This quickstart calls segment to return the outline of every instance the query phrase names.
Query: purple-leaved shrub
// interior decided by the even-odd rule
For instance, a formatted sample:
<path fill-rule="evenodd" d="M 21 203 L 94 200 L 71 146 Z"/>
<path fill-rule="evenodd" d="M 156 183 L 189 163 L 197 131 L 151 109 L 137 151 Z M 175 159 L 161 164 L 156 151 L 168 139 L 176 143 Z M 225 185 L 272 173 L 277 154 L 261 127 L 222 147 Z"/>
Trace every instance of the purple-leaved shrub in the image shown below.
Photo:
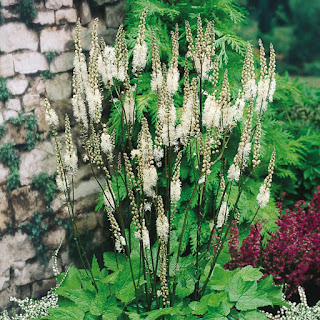
<path fill-rule="evenodd" d="M 265 276 L 272 274 L 276 284 L 286 283 L 288 297 L 297 291 L 298 285 L 303 287 L 311 280 L 319 284 L 320 278 L 320 187 L 318 187 L 311 202 L 307 204 L 304 200 L 300 200 L 294 205 L 293 209 L 286 209 L 276 223 L 279 227 L 277 232 L 272 233 L 265 248 L 262 247 L 262 242 L 261 231 L 263 227 L 260 222 L 251 226 L 249 234 L 243 241 L 241 246 L 239 246 L 239 230 L 235 222 L 232 226 L 229 241 L 229 252 L 231 256 L 230 260 L 224 267 L 231 270 L 251 264 L 254 267 L 262 266 Z M 281 201 L 278 205 L 280 211 L 282 211 L 282 204 Z"/>

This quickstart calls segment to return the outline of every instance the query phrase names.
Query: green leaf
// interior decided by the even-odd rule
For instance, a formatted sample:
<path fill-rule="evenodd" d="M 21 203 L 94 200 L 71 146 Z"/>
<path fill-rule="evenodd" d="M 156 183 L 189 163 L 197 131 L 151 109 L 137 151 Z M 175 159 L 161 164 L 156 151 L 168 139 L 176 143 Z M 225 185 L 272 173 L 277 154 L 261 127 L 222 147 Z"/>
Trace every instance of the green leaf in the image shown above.
<path fill-rule="evenodd" d="M 98 278 L 100 277 L 100 273 L 101 273 L 99 265 L 97 260 L 95 256 L 93 256 L 92 263 L 92 270 L 93 276 Z"/>
<path fill-rule="evenodd" d="M 89 313 L 86 313 L 84 319 L 85 320 L 98 320 L 99 319 L 98 316 L 93 315 Z"/>
<path fill-rule="evenodd" d="M 178 297 L 183 298 L 187 297 L 188 296 L 194 291 L 195 287 L 195 281 L 193 278 L 192 274 L 185 270 L 186 271 L 179 272 L 177 278 L 178 276 L 178 279 L 176 289 L 176 293 Z"/>
<path fill-rule="evenodd" d="M 256 281 L 260 279 L 263 275 L 263 273 L 258 270 L 260 269 L 254 268 L 250 265 L 248 265 L 238 271 L 236 275 L 241 277 L 244 281 Z"/>
<path fill-rule="evenodd" d="M 174 315 L 179 313 L 180 309 L 179 307 L 169 307 L 169 308 L 154 310 L 146 313 L 143 315 L 147 315 L 146 320 L 155 320 L 164 315 Z"/>
<path fill-rule="evenodd" d="M 127 314 L 129 318 L 131 320 L 141 320 L 141 319 L 140 315 L 134 312 L 126 312 L 126 316 Z"/>
<path fill-rule="evenodd" d="M 97 316 L 102 315 L 103 320 L 104 319 L 115 319 L 119 316 L 120 316 L 123 311 L 123 308 L 118 306 L 118 302 L 115 297 L 108 297 L 108 295 L 105 288 L 104 290 L 99 291 L 99 292 L 95 300 L 92 304 L 90 311 L 92 314 Z M 109 318 L 106 317 L 109 315 Z"/>
<path fill-rule="evenodd" d="M 220 266 L 216 266 L 214 269 L 214 271 L 212 276 L 209 281 L 209 285 L 211 289 L 218 290 L 223 290 L 225 289 L 227 284 L 230 283 L 235 273 L 235 271 L 232 271 L 226 270 Z"/>
<path fill-rule="evenodd" d="M 119 269 L 122 270 L 124 266 L 126 263 L 126 259 L 123 255 L 114 253 L 112 252 L 106 252 L 103 254 L 104 264 L 105 266 L 108 270 L 115 271 Z"/>
<path fill-rule="evenodd" d="M 89 291 L 86 291 L 82 289 L 72 289 L 65 291 L 62 295 L 75 303 L 82 311 L 86 312 L 90 310 L 90 307 L 91 303 L 95 298 L 95 294 Z"/>
<path fill-rule="evenodd" d="M 117 279 L 120 272 L 120 270 L 118 270 L 110 274 L 105 278 L 100 281 L 103 283 L 107 283 L 114 284 Z"/>
<path fill-rule="evenodd" d="M 83 311 L 76 307 L 66 307 L 62 308 L 60 307 L 58 308 L 52 308 L 48 309 L 48 312 L 50 315 L 49 319 L 52 320 L 62 320 L 60 319 L 69 320 L 83 320 L 85 315 L 85 314 Z"/>
<path fill-rule="evenodd" d="M 273 305 L 281 306 L 285 306 L 289 307 L 288 303 L 283 299 L 282 292 L 282 286 L 275 286 L 273 282 L 273 278 L 271 274 L 258 283 L 258 291 L 266 292 L 267 294 L 268 299 L 271 300 L 272 304 L 270 305 L 275 306 Z"/>
<path fill-rule="evenodd" d="M 236 301 L 236 308 L 243 311 L 255 309 L 264 306 L 271 305 L 272 303 L 267 297 L 266 293 L 257 292 L 257 282 L 245 282 L 242 278 L 238 276 L 232 279 L 231 283 L 226 286 L 226 290 L 228 293 L 231 301 Z"/>
<path fill-rule="evenodd" d="M 242 311 L 239 313 L 237 313 L 238 318 L 241 320 L 266 320 L 268 319 L 265 314 L 259 311 L 255 310 L 256 311 Z"/>

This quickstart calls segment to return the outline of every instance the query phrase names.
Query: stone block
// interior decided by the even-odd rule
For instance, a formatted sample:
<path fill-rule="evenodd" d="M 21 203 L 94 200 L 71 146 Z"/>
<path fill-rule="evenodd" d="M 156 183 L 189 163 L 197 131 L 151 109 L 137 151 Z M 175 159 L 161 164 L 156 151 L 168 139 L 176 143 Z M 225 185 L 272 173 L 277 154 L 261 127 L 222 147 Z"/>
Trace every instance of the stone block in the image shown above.
<path fill-rule="evenodd" d="M 46 59 L 45 56 L 40 53 L 36 52 L 26 52 L 28 53 L 23 53 L 14 55 L 14 63 L 15 71 L 24 74 L 32 74 L 37 72 L 40 71 L 48 70 L 48 64 Z"/>
<path fill-rule="evenodd" d="M 45 80 L 44 80 L 39 76 L 34 76 L 36 77 L 32 77 L 30 80 L 29 88 L 27 93 L 30 94 L 35 94 L 44 95 L 46 94 L 45 87 Z"/>
<path fill-rule="evenodd" d="M 19 0 L 1 0 L 0 2 L 2 7 L 11 6 L 17 4 L 18 4 Z"/>
<path fill-rule="evenodd" d="M 118 28 L 124 21 L 125 10 L 124 9 L 125 1 L 122 1 L 113 6 L 106 6 L 105 9 L 105 17 L 106 23 L 108 28 Z"/>
<path fill-rule="evenodd" d="M 74 191 L 75 201 L 76 201 L 82 198 L 89 197 L 90 195 L 94 195 L 99 193 L 101 190 L 98 184 L 94 178 L 93 177 L 88 180 L 84 181 L 82 181 L 76 186 Z"/>
<path fill-rule="evenodd" d="M 20 99 L 10 99 L 6 101 L 5 106 L 7 109 L 12 110 L 19 111 L 21 110 L 21 106 Z"/>
<path fill-rule="evenodd" d="M 31 220 L 35 212 L 39 211 L 43 211 L 45 209 L 45 205 L 41 195 L 36 190 L 32 190 L 31 186 L 25 186 L 14 190 L 13 190 L 10 196 L 14 217 L 15 215 L 15 223 L 17 227 Z"/>
<path fill-rule="evenodd" d="M 45 172 L 51 175 L 56 171 L 56 163 L 54 147 L 52 143 L 48 141 L 43 142 L 38 144 L 33 150 L 26 152 L 21 153 L 21 162 L 19 170 L 20 176 L 20 182 L 22 186 L 31 184 L 32 177 L 41 173 L 41 172 Z"/>
<path fill-rule="evenodd" d="M 45 119 L 45 115 L 46 111 L 44 106 L 40 106 L 39 108 L 35 109 L 34 113 L 37 119 L 38 125 L 38 131 L 41 132 L 46 132 L 49 128 L 49 127 Z"/>
<path fill-rule="evenodd" d="M 6 54 L 8 55 L 4 55 L 0 56 L 0 77 L 9 77 L 13 76 L 15 72 L 14 71 L 13 56 L 10 54 Z"/>
<path fill-rule="evenodd" d="M 65 100 L 70 98 L 72 93 L 72 86 L 71 75 L 67 73 L 63 73 L 61 74 L 57 74 L 53 79 L 46 81 L 46 88 L 47 96 L 50 101 L 54 101 Z"/>
<path fill-rule="evenodd" d="M 50 289 L 54 288 L 57 284 L 57 282 L 55 278 L 50 278 L 52 279 L 47 279 L 35 282 L 32 286 L 32 297 L 35 299 L 45 296 Z"/>
<path fill-rule="evenodd" d="M 24 77 L 19 76 L 11 79 L 9 79 L 7 81 L 7 86 L 10 92 L 14 95 L 21 95 L 25 92 L 27 88 L 29 83 L 27 79 Z"/>
<path fill-rule="evenodd" d="M 29 93 L 23 96 L 23 106 L 26 112 L 27 112 L 31 111 L 40 106 L 40 95 L 37 93 Z"/>
<path fill-rule="evenodd" d="M 55 24 L 55 15 L 54 11 L 38 11 L 38 13 L 36 17 L 33 21 L 34 24 L 47 25 Z"/>
<path fill-rule="evenodd" d="M 59 245 L 61 240 L 63 244 L 66 243 L 66 232 L 65 228 L 61 227 L 60 227 L 55 230 L 49 232 L 45 235 L 43 239 L 43 243 L 51 249 L 57 249 Z"/>
<path fill-rule="evenodd" d="M 20 14 L 11 10 L 5 9 L 5 8 L 1 10 L 2 17 L 6 19 L 18 19 L 20 18 Z"/>
<path fill-rule="evenodd" d="M 79 231 L 79 232 L 86 231 L 90 231 L 95 229 L 97 225 L 97 217 L 98 213 L 94 212 L 90 212 L 92 213 L 85 214 L 81 214 L 77 216 L 77 219 L 76 224 Z"/>
<path fill-rule="evenodd" d="M 38 262 L 32 263 L 27 263 L 21 268 L 20 269 L 18 265 L 14 267 L 14 284 L 17 286 L 21 286 L 32 283 L 35 281 L 51 278 L 54 276 L 52 268 L 52 259 L 47 266 L 44 265 L 37 261 Z"/>
<path fill-rule="evenodd" d="M 22 145 L 26 143 L 27 131 L 25 127 L 23 126 L 16 126 L 10 123 L 8 123 L 6 127 L 6 134 L 2 140 L 2 142 L 13 142 L 17 145 Z"/>
<path fill-rule="evenodd" d="M 11 215 L 9 210 L 9 206 L 7 194 L 6 189 L 5 187 L 1 187 L 0 190 L 0 233 L 2 234 L 7 228 L 7 227 L 12 220 L 11 219 Z M 1 166 L 0 169 L 0 178 L 1 180 L 1 175 L 7 174 L 9 173 L 4 170 L 1 174 Z M 0 287 L 1 289 L 1 284 Z"/>
<path fill-rule="evenodd" d="M 87 1 L 85 1 L 85 0 L 81 2 L 80 7 L 80 13 L 79 11 L 80 16 L 80 20 L 82 25 L 87 25 L 92 19 L 90 7 Z"/>
<path fill-rule="evenodd" d="M 0 26 L 0 51 L 8 53 L 8 52 L 12 52 L 18 50 L 24 49 L 28 49 L 32 51 L 37 51 L 39 42 L 38 36 L 36 32 L 27 28 L 26 24 L 15 22 L 11 22 Z"/>
<path fill-rule="evenodd" d="M 61 9 L 56 11 L 55 14 L 56 20 L 56 24 L 57 24 L 76 23 L 77 19 L 77 13 L 75 9 L 73 8 L 70 8 L 66 9 Z"/>
<path fill-rule="evenodd" d="M 73 0 L 46 0 L 45 6 L 47 7 L 45 8 L 57 10 L 61 8 L 62 7 L 72 7 L 73 5 Z"/>
<path fill-rule="evenodd" d="M 55 26 L 51 28 L 47 28 L 41 31 L 40 36 L 40 44 L 41 52 L 54 51 L 62 52 L 69 48 L 72 48 L 73 44 L 73 41 L 70 30 L 66 27 L 62 28 L 64 29 L 57 30 Z"/>
<path fill-rule="evenodd" d="M 9 168 L 5 166 L 1 163 L 0 164 L 0 185 L 4 184 L 5 183 L 6 183 L 8 175 L 9 175 Z M 2 203 L 2 201 L 0 201 L 0 212 L 4 212 L 7 210 L 5 210 L 1 207 Z M 3 204 L 5 204 L 5 202 L 3 199 Z M 1 190 L 0 188 L 0 192 L 1 194 Z"/>
<path fill-rule="evenodd" d="M 50 67 L 50 71 L 53 73 L 65 72 L 70 70 L 73 69 L 74 52 L 65 52 L 58 56 L 51 62 Z"/>
<path fill-rule="evenodd" d="M 4 110 L 3 113 L 3 118 L 4 120 L 8 120 L 13 118 L 17 118 L 19 115 L 17 111 L 11 110 Z"/>
<path fill-rule="evenodd" d="M 36 253 L 33 245 L 31 241 L 29 240 L 27 235 L 20 232 L 20 231 L 13 234 L 8 234 L 3 236 L 0 241 L 0 251 L 2 255 L 0 262 L 0 275 L 6 274 L 8 269 L 14 265 L 15 263 L 24 262 L 30 259 L 35 257 Z M 0 291 L 3 290 L 3 285 L 0 284 Z M 3 279 L 1 283 L 4 283 Z"/>

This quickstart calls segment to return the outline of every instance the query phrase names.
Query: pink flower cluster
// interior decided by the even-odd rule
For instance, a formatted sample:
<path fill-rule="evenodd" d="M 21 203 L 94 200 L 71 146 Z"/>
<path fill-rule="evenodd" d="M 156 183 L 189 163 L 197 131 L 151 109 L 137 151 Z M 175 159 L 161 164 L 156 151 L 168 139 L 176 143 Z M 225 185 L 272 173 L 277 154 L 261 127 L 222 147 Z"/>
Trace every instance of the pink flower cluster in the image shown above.
<path fill-rule="evenodd" d="M 252 226 L 248 236 L 239 249 L 239 232 L 237 226 L 234 224 L 231 231 L 229 243 L 229 251 L 231 255 L 231 259 L 224 268 L 233 269 L 247 265 L 251 265 L 255 267 L 262 266 L 265 276 L 271 274 L 277 284 L 287 283 L 288 296 L 296 292 L 298 286 L 303 286 L 310 281 L 320 282 L 320 188 L 319 186 L 311 202 L 307 204 L 302 200 L 297 202 L 294 206 L 292 210 L 288 209 L 285 212 L 277 222 L 279 227 L 278 231 L 272 234 L 265 248 L 262 250 L 261 237 L 261 232 L 262 228 L 261 222 Z M 279 209 L 283 205 L 280 203 Z"/>

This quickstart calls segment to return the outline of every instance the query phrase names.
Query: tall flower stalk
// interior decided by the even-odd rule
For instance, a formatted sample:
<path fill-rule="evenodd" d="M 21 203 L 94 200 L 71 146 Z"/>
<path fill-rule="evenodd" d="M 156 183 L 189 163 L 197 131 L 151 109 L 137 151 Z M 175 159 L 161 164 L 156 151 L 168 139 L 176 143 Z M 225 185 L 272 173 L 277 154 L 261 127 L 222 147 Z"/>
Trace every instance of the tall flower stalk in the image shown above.
<path fill-rule="evenodd" d="M 75 39 L 76 47 L 73 81 L 74 93 L 72 101 L 75 121 L 80 128 L 84 157 L 101 189 L 106 215 L 109 221 L 115 252 L 124 254 L 130 263 L 130 271 L 135 291 L 141 285 L 132 269 L 131 256 L 138 254 L 140 258 L 140 273 L 143 278 L 143 290 L 145 297 L 145 308 L 150 311 L 156 303 L 158 308 L 172 306 L 175 302 L 178 276 L 182 254 L 186 252 L 185 235 L 190 232 L 188 222 L 191 210 L 197 214 L 195 253 L 189 252 L 193 263 L 194 298 L 199 299 L 205 294 L 210 277 L 231 227 L 231 222 L 237 218 L 239 201 L 246 183 L 260 162 L 261 120 L 275 90 L 275 56 L 272 46 L 269 68 L 266 61 L 264 50 L 261 42 L 261 75 L 257 87 L 251 45 L 248 45 L 238 97 L 233 100 L 226 69 L 222 83 L 222 89 L 218 89 L 220 71 L 215 51 L 214 22 L 209 22 L 205 28 L 199 15 L 197 22 L 197 33 L 195 38 L 187 21 L 185 29 L 188 46 L 184 70 L 179 65 L 179 25 L 171 32 L 172 44 L 172 54 L 168 65 L 160 61 L 158 48 L 153 31 L 152 48 L 148 48 L 144 36 L 147 12 L 147 8 L 142 15 L 132 60 L 129 59 L 124 28 L 119 28 L 114 48 L 97 39 L 97 21 L 93 24 L 92 45 L 87 64 L 81 46 L 81 26 L 78 20 Z M 56 146 L 58 175 L 56 184 L 64 195 L 73 222 L 76 212 L 72 199 L 73 178 L 77 173 L 76 150 L 72 142 L 69 118 L 65 120 L 66 128 L 65 136 L 66 150 L 64 154 L 57 138 L 58 118 L 47 102 L 47 120 L 51 126 Z M 151 122 L 147 112 L 142 113 L 139 107 L 139 80 L 146 68 L 152 70 L 150 83 L 157 106 L 157 122 Z M 268 175 L 257 196 L 256 213 L 268 203 L 275 157 L 275 151 L 269 166 Z M 228 163 L 225 153 L 236 127 L 241 131 L 241 138 L 232 163 Z M 106 95 L 116 123 L 106 122 L 102 96 Z M 208 180 L 219 166 L 219 182 L 214 191 Z M 213 226 L 205 242 L 202 237 L 203 227 L 210 222 Z M 186 202 L 183 206 L 182 197 L 187 184 L 191 191 Z M 80 242 L 79 251 L 85 267 L 90 270 Z M 189 169 L 188 178 L 182 175 L 181 168 L 186 162 Z M 213 200 L 214 206 L 208 214 L 208 200 Z M 152 56 L 152 67 L 147 65 L 147 55 Z M 102 175 L 106 179 L 103 186 L 97 177 Z M 183 94 L 182 105 L 175 97 Z M 212 256 L 210 248 L 215 241 L 215 250 Z M 232 201 L 231 194 L 235 192 L 237 196 Z M 79 234 L 75 227 L 76 239 Z M 207 267 L 204 273 L 204 262 Z"/>

